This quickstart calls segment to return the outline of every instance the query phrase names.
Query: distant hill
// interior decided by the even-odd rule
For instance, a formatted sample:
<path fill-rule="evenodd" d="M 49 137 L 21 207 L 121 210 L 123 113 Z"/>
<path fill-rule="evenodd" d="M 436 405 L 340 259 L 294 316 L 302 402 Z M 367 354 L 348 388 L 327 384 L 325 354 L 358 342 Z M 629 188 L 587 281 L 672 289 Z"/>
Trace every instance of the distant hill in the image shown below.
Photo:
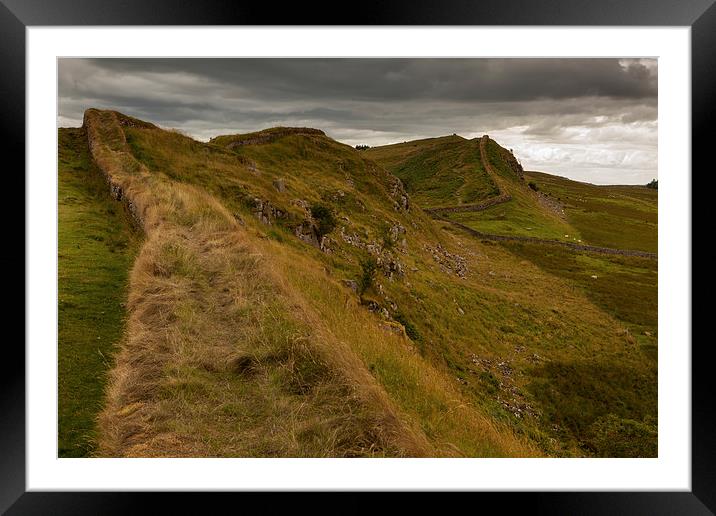
<path fill-rule="evenodd" d="M 528 186 L 514 157 L 490 139 L 442 138 L 359 151 L 310 128 L 275 128 L 246 135 L 220 135 L 206 144 L 116 112 L 89 109 L 73 145 L 85 138 L 92 171 L 105 179 L 108 192 L 122 204 L 144 237 L 129 273 L 125 327 L 111 359 L 108 386 L 99 419 L 96 453 L 102 456 L 542 456 L 655 456 L 656 372 L 653 352 L 657 336 L 651 313 L 653 259 L 583 255 L 531 246 L 500 245 L 469 236 L 429 210 L 470 205 L 508 194 L 509 200 L 479 212 L 454 212 L 450 218 L 485 213 L 508 228 L 524 224 L 512 215 L 526 216 L 539 233 L 552 234 L 568 223 Z M 629 302 L 636 287 L 646 292 L 642 306 Z M 629 296 L 617 287 L 632 280 Z"/>
<path fill-rule="evenodd" d="M 499 194 L 498 186 L 482 166 L 479 148 L 477 140 L 467 140 L 458 136 L 447 136 L 367 149 L 363 154 L 379 163 L 402 180 L 407 190 L 418 204 L 425 208 L 470 204 Z"/>
<path fill-rule="evenodd" d="M 448 136 L 374 148 L 364 151 L 365 155 L 373 159 L 403 180 L 408 191 L 423 208 L 441 210 L 452 218 L 471 227 L 496 234 L 533 236 L 546 238 L 578 240 L 577 231 L 566 222 L 558 204 L 549 202 L 543 195 L 529 188 L 518 160 L 512 153 L 487 136 L 468 140 L 458 136 Z"/>

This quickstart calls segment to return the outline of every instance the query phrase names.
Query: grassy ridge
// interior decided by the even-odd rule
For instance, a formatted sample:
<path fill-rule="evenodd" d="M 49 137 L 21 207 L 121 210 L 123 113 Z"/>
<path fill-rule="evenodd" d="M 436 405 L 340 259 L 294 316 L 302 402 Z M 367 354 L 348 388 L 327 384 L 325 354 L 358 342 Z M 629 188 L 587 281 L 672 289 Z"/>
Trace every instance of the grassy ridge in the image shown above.
<path fill-rule="evenodd" d="M 467 400 L 505 431 L 504 426 L 535 441 L 546 453 L 563 454 L 601 453 L 601 448 L 589 451 L 578 431 L 595 423 L 591 419 L 555 432 L 549 418 L 537 415 L 518 416 L 520 409 L 548 415 L 554 400 L 540 395 L 525 379 L 536 367 L 529 357 L 536 354 L 548 362 L 569 363 L 579 356 L 600 354 L 596 365 L 629 361 L 639 364 L 643 357 L 637 349 L 632 349 L 618 322 L 592 303 L 584 293 L 574 296 L 570 282 L 555 282 L 554 276 L 543 268 L 526 268 L 518 256 L 466 240 L 429 222 L 418 211 L 398 218 L 407 228 L 417 224 L 420 231 L 408 231 L 406 237 L 408 253 L 402 257 L 408 272 L 406 282 L 378 277 L 382 293 L 396 304 L 404 326 L 413 330 L 412 346 L 426 362 L 421 367 L 434 366 Z M 369 169 L 357 162 L 347 175 L 335 161 L 332 167 L 327 150 L 344 153 L 349 160 L 352 151 L 321 140 L 286 138 L 268 145 L 242 147 L 237 153 L 256 164 L 262 175 L 270 177 L 284 176 L 289 193 L 315 199 L 318 192 L 343 188 L 346 197 L 356 196 L 356 202 L 344 203 L 341 197 L 321 196 L 336 213 L 347 231 L 358 222 L 364 234 L 380 243 L 379 220 L 397 215 L 375 196 L 371 177 L 363 177 Z M 412 415 L 432 442 L 448 442 L 466 455 L 500 454 L 516 445 L 496 447 L 483 439 L 475 441 L 460 427 L 467 427 L 464 419 L 440 416 L 447 406 L 441 393 L 445 380 L 435 383 L 423 381 L 424 388 L 409 379 L 417 376 L 405 367 L 405 359 L 386 355 L 395 348 L 383 342 L 387 338 L 363 339 L 365 332 L 353 327 L 340 335 L 359 352 L 367 366 L 405 413 Z M 290 256 L 279 268 L 283 271 L 296 271 L 288 277 L 295 289 L 325 315 L 350 301 L 336 302 L 336 294 L 329 294 L 330 279 L 310 274 L 310 270 L 331 271 L 328 278 L 359 278 L 359 251 L 340 244 L 330 255 L 311 250 L 309 261 L 290 235 L 270 232 L 273 257 Z M 471 273 L 464 279 L 445 273 L 423 248 L 437 242 L 466 259 Z M 615 382 L 607 406 L 632 389 L 631 382 Z M 337 310 L 341 315 L 331 319 L 334 330 L 350 319 L 344 310 Z M 588 377 L 581 379 L 591 392 L 599 392 L 599 379 L 592 380 Z M 502 371 L 497 364 L 509 362 L 509 371 Z M 356 186 L 355 192 L 345 182 L 348 176 Z M 556 399 L 566 401 L 566 390 Z M 515 301 L 525 309 L 514 310 Z M 433 378 L 424 371 L 418 377 Z M 322 264 L 310 266 L 312 259 Z M 598 412 L 607 419 L 612 414 Z M 507 322 L 504 314 L 513 314 Z M 554 309 L 556 299 L 562 300 Z"/>
<path fill-rule="evenodd" d="M 88 120 L 95 158 L 131 202 L 147 237 L 131 272 L 126 341 L 117 359 L 101 421 L 103 455 L 144 456 L 529 456 L 654 455 L 655 404 L 653 354 L 634 335 L 648 309 L 624 303 L 613 311 L 613 300 L 625 300 L 622 290 L 588 288 L 587 272 L 631 271 L 634 286 L 649 283 L 648 267 L 636 262 L 569 262 L 566 257 L 545 256 L 473 239 L 449 224 L 430 220 L 403 190 L 400 182 L 364 154 L 312 131 L 277 131 L 217 138 L 207 144 L 108 112 L 90 111 Z M 449 164 L 433 163 L 446 173 L 477 148 L 475 142 L 450 137 L 424 143 Z M 513 195 L 544 222 L 551 219 L 517 176 L 504 169 L 497 179 L 515 187 Z M 385 159 L 416 157 L 422 149 L 404 145 Z M 364 282 L 369 258 L 376 268 Z M 467 191 L 459 187 L 449 193 L 460 198 Z"/>
<path fill-rule="evenodd" d="M 257 233 L 205 189 L 172 179 L 166 171 L 148 168 L 133 156 L 124 131 L 133 128 L 117 113 L 89 110 L 84 117 L 94 159 L 132 206 L 147 236 L 130 275 L 127 334 L 116 359 L 100 421 L 101 434 L 99 454 L 107 456 L 325 456 L 426 455 L 431 446 L 402 419 L 365 369 L 361 368 L 352 351 L 332 335 L 310 308 L 293 297 L 284 280 L 259 251 Z M 151 128 L 141 128 L 150 138 L 166 132 L 167 142 L 177 141 L 176 134 Z M 232 158 L 239 174 L 251 173 L 241 160 Z M 221 148 L 207 144 L 206 153 L 228 156 Z"/>
<path fill-rule="evenodd" d="M 534 454 L 531 447 L 512 437 L 510 429 L 489 420 L 479 410 L 471 409 L 467 400 L 460 401 L 459 389 L 445 368 L 440 349 L 456 354 L 449 345 L 422 350 L 428 361 L 414 354 L 421 344 L 387 332 L 382 327 L 382 319 L 361 306 L 358 296 L 347 295 L 341 279 L 357 279 L 360 275 L 360 262 L 368 252 L 345 243 L 337 233 L 341 231 L 392 251 L 403 260 L 419 263 L 421 270 L 427 258 L 422 244 L 438 238 L 430 220 L 419 211 L 407 213 L 395 207 L 395 200 L 391 193 L 394 179 L 362 158 L 351 148 L 325 138 L 288 136 L 266 144 L 240 147 L 230 154 L 211 146 L 198 150 L 190 139 L 172 133 L 129 130 L 127 134 L 133 152 L 156 174 L 168 169 L 170 175 L 210 190 L 227 206 L 238 211 L 245 227 L 259 237 L 254 244 L 267 249 L 260 254 L 272 257 L 271 268 L 305 311 L 323 315 L 311 325 L 326 325 L 334 339 L 345 343 L 361 357 L 363 367 L 377 380 L 405 416 L 418 424 L 418 431 L 426 434 L 437 455 L 502 456 Z M 297 239 L 289 229 L 307 215 L 293 203 L 297 199 L 308 204 L 322 203 L 334 213 L 340 225 L 329 236 L 329 252 L 324 253 Z M 251 214 L 252 205 L 241 201 L 255 196 L 265 200 L 288 215 L 267 225 L 260 224 Z M 415 254 L 400 253 L 401 243 L 391 241 L 385 229 L 396 224 L 412 228 L 415 223 L 422 231 L 408 231 L 406 244 Z M 386 296 L 395 296 L 401 305 L 408 296 L 399 281 L 389 281 L 380 274 L 378 282 Z M 433 327 L 423 327 L 422 336 L 438 345 L 444 338 L 441 317 L 431 316 L 428 320 Z M 222 167 L 234 167 L 220 174 L 204 175 L 204 170 Z M 385 304 L 379 292 L 371 287 L 369 295 Z M 285 189 L 279 192 L 274 186 L 275 179 L 282 179 Z M 459 314 L 451 309 L 448 317 L 458 323 Z M 431 275 L 439 282 L 443 275 L 437 268 Z M 449 280 L 455 293 L 460 289 L 459 281 Z M 460 408 L 445 412 L 453 404 Z M 420 310 L 430 313 L 431 305 Z M 152 160 L 144 158 L 151 151 Z"/>
<path fill-rule="evenodd" d="M 58 452 L 59 457 L 82 457 L 93 453 L 96 448 L 95 420 L 101 408 L 106 375 L 123 332 L 128 272 L 137 249 L 139 238 L 121 204 L 111 199 L 106 183 L 89 159 L 86 135 L 82 129 L 59 129 L 58 202 L 58 371 L 58 413 L 59 419 Z"/>

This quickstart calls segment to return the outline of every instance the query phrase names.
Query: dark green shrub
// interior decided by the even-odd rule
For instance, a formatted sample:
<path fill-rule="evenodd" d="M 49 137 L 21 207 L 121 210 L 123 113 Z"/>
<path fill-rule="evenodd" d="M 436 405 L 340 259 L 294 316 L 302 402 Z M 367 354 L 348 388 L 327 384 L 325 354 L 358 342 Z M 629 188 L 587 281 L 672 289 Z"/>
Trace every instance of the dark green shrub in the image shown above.
<path fill-rule="evenodd" d="M 358 281 L 358 293 L 362 296 L 373 284 L 377 270 L 377 262 L 375 258 L 371 256 L 360 262 L 361 268 L 361 275 Z"/>
<path fill-rule="evenodd" d="M 534 182 L 530 181 L 528 184 L 528 185 L 531 189 L 535 191 L 539 191 L 538 185 Z"/>
<path fill-rule="evenodd" d="M 315 205 L 310 208 L 311 215 L 317 224 L 317 228 L 320 238 L 331 232 L 336 227 L 336 221 L 331 209 L 324 205 Z"/>
<path fill-rule="evenodd" d="M 394 319 L 402 325 L 405 329 L 406 334 L 411 340 L 416 341 L 421 341 L 421 336 L 416 327 L 401 313 L 396 313 Z"/>

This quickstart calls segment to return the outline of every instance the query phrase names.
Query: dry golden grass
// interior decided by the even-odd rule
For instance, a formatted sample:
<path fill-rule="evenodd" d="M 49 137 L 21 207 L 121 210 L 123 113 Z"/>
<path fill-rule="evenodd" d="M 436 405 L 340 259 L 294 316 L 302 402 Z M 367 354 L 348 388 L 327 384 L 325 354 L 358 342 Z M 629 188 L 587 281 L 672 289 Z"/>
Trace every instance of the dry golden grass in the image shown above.
<path fill-rule="evenodd" d="M 250 244 L 248 234 L 214 198 L 194 187 L 152 176 L 122 148 L 121 138 L 107 126 L 118 125 L 109 115 L 89 113 L 86 122 L 94 158 L 112 183 L 132 203 L 147 236 L 131 272 L 126 337 L 111 374 L 106 406 L 100 417 L 100 455 L 111 456 L 292 456 L 429 455 L 430 449 L 425 438 L 398 418 L 384 393 L 345 346 L 335 345 L 335 338 L 296 300 L 283 291 L 284 285 Z"/>

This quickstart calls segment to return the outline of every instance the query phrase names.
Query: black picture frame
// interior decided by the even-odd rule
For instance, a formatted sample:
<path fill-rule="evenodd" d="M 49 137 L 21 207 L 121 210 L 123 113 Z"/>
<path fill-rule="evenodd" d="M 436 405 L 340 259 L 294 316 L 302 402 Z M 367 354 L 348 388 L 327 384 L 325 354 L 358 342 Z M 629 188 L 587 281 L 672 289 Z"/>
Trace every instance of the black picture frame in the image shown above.
<path fill-rule="evenodd" d="M 27 26 L 138 25 L 462 25 L 665 26 L 690 26 L 692 41 L 692 169 L 712 163 L 710 130 L 716 120 L 713 98 L 716 89 L 716 0 L 495 0 L 491 2 L 463 0 L 433 2 L 423 1 L 365 2 L 342 9 L 329 8 L 320 2 L 287 4 L 277 8 L 273 3 L 237 2 L 218 0 L 191 1 L 153 0 L 0 0 L 0 86 L 2 113 L 0 118 L 2 155 L 18 157 L 13 188 L 25 192 L 23 177 L 17 172 L 25 167 L 25 30 Z M 714 382 L 709 359 L 709 339 L 692 346 L 692 488 L 691 492 L 479 493 L 480 503 L 492 501 L 503 504 L 508 497 L 510 509 L 520 508 L 539 514 L 713 514 L 716 509 L 716 457 L 713 392 Z M 4 344 L 4 365 L 0 379 L 0 511 L 9 514 L 122 514 L 152 507 L 150 503 L 160 502 L 167 511 L 172 505 L 187 513 L 199 508 L 206 514 L 206 497 L 212 494 L 168 493 L 163 494 L 135 493 L 25 492 L 25 353 L 18 339 L 7 339 Z M 345 509 L 364 512 L 374 505 L 363 497 L 354 504 L 342 504 Z M 220 500 L 250 494 L 219 494 Z M 24 265 L 26 258 L 23 244 L 21 256 Z M 417 494 L 413 500 L 422 503 L 422 496 Z"/>

